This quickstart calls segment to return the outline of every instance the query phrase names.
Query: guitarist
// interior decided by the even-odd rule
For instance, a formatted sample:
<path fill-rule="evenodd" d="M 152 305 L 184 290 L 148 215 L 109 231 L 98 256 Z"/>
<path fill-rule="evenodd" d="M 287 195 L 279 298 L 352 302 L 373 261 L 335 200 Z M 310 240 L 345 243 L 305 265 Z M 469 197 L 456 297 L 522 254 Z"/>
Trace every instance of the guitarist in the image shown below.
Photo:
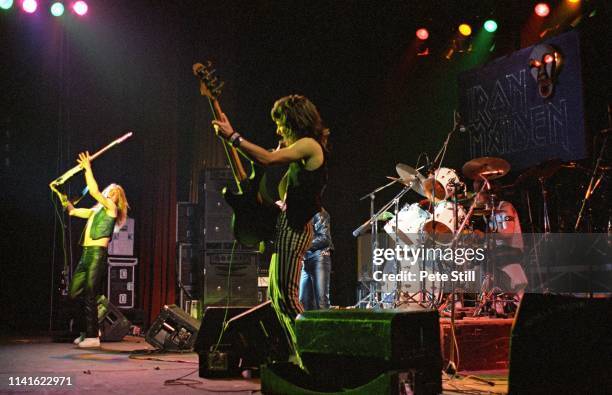
<path fill-rule="evenodd" d="M 100 293 L 106 265 L 107 249 L 115 226 L 120 227 L 125 223 L 129 206 L 123 188 L 116 184 L 111 184 L 102 191 L 100 191 L 92 172 L 89 152 L 79 154 L 77 161 L 84 170 L 85 178 L 89 193 L 98 203 L 93 208 L 75 208 L 66 195 L 61 193 L 51 183 L 51 188 L 59 197 L 63 207 L 67 210 L 69 215 L 87 219 L 82 241 L 83 251 L 69 286 L 69 294 L 72 299 L 79 297 L 81 299 L 86 332 L 73 342 L 80 348 L 100 347 L 97 304 L 96 299 Z"/>
<path fill-rule="evenodd" d="M 299 95 L 289 95 L 276 101 L 271 111 L 271 116 L 277 127 L 276 132 L 282 139 L 278 150 L 270 151 L 248 141 L 233 129 L 227 117 L 223 114 L 213 124 L 218 133 L 248 157 L 264 166 L 289 164 L 288 170 L 278 185 L 280 200 L 279 204 L 282 210 L 277 220 L 275 232 L 275 248 L 270 265 L 269 274 L 269 292 L 272 304 L 290 340 L 295 344 L 294 324 L 296 316 L 304 311 L 299 299 L 299 282 L 303 257 L 310 246 L 314 233 L 311 218 L 321 210 L 321 196 L 327 181 L 327 142 L 330 130 L 325 127 L 316 106 L 306 97 Z"/>

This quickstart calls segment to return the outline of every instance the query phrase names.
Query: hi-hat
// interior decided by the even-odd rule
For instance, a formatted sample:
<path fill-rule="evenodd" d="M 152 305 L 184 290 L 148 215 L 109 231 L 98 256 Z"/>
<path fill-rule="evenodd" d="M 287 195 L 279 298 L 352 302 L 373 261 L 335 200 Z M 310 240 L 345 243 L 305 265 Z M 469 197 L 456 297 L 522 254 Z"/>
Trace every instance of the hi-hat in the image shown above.
<path fill-rule="evenodd" d="M 422 174 L 412 167 L 401 163 L 396 165 L 396 171 L 400 178 L 402 184 L 409 186 L 415 191 L 422 196 L 426 196 L 424 191 L 423 184 L 426 179 Z"/>
<path fill-rule="evenodd" d="M 480 179 L 483 177 L 489 180 L 500 178 L 506 175 L 509 171 L 511 166 L 507 161 L 501 158 L 493 157 L 479 157 L 471 160 L 464 164 L 462 171 L 465 176 L 473 180 Z"/>

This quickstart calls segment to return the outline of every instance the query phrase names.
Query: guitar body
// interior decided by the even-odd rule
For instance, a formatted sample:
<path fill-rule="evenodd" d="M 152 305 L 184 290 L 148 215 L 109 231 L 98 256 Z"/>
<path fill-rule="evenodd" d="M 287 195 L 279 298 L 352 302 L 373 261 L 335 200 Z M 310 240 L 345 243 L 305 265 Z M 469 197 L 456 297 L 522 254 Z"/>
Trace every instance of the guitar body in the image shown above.
<path fill-rule="evenodd" d="M 264 174 L 263 169 L 253 166 L 253 170 L 250 177 L 240 182 L 240 188 L 243 193 L 235 193 L 224 189 L 224 198 L 234 212 L 232 222 L 233 232 L 237 241 L 243 245 L 249 247 L 255 247 L 261 242 L 271 241 L 273 238 L 277 219 L 280 209 L 274 204 L 268 204 L 260 202 L 258 195 L 260 185 Z"/>

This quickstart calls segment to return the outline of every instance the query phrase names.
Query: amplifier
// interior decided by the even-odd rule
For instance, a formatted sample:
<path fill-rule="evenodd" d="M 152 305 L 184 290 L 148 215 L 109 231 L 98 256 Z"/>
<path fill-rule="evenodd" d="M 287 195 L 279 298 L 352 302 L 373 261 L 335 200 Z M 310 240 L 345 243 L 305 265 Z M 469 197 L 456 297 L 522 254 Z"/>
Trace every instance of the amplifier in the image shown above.
<path fill-rule="evenodd" d="M 204 305 L 211 306 L 211 305 L 250 306 L 257 304 L 258 300 L 258 288 L 257 263 L 261 254 L 256 253 L 230 252 L 206 252 L 204 259 L 204 282 L 203 287 L 204 301 Z"/>
<path fill-rule="evenodd" d="M 138 258 L 131 258 L 107 257 L 108 267 L 108 277 L 107 296 L 110 303 L 120 308 L 134 308 L 135 283 L 135 267 L 138 263 Z"/>

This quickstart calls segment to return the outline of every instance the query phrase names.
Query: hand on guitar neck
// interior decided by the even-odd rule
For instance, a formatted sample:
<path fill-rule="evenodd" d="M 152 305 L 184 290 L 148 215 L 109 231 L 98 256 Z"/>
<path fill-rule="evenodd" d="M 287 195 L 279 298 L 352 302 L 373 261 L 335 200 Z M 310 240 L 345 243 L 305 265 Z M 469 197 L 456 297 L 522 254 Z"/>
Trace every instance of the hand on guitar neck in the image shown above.
<path fill-rule="evenodd" d="M 216 133 L 227 140 L 232 136 L 235 132 L 225 113 L 221 112 L 218 120 L 213 120 L 212 122 L 215 129 Z"/>

